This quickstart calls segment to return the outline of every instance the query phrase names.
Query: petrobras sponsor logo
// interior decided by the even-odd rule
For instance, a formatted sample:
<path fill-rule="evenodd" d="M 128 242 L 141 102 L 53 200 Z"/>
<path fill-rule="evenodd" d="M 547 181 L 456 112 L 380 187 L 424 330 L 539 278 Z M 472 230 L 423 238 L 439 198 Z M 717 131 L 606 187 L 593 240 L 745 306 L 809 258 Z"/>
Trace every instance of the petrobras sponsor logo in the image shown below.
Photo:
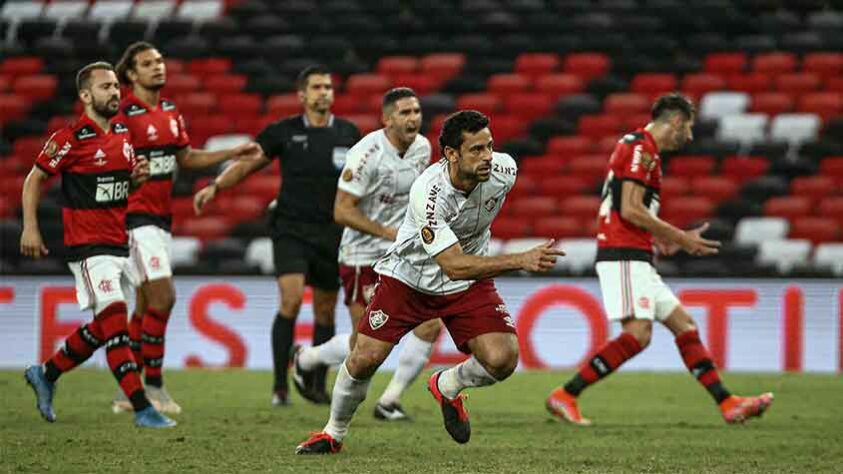
<path fill-rule="evenodd" d="M 101 203 L 108 203 L 118 201 L 126 200 L 129 194 L 130 184 L 128 180 L 118 180 L 114 177 L 110 176 L 97 177 L 96 197 L 95 195 L 96 202 Z"/>
<path fill-rule="evenodd" d="M 150 176 L 154 176 L 167 175 L 173 173 L 176 167 L 176 156 L 173 154 L 164 154 L 160 151 L 156 152 L 151 152 L 149 158 Z"/>

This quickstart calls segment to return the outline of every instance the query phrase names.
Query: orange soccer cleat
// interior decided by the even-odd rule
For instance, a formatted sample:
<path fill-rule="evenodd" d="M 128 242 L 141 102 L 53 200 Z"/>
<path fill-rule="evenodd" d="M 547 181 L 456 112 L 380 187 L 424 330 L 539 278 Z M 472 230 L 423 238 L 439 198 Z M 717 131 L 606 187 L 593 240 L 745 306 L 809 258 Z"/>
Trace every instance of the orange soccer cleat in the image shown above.
<path fill-rule="evenodd" d="M 297 446 L 295 453 L 301 455 L 328 454 L 335 454 L 340 452 L 342 448 L 342 443 L 335 440 L 332 436 L 325 432 L 320 432 L 316 433 L 311 433 L 311 437 Z"/>
<path fill-rule="evenodd" d="M 578 426 L 590 426 L 592 422 L 582 416 L 579 410 L 577 402 L 577 398 L 565 391 L 564 388 L 558 388 L 550 394 L 546 400 L 546 408 L 551 414 L 563 420 Z"/>
<path fill-rule="evenodd" d="M 471 429 L 468 412 L 467 412 L 463 403 L 465 395 L 461 394 L 452 400 L 445 397 L 440 391 L 438 385 L 438 381 L 440 376 L 443 371 L 438 371 L 431 376 L 428 381 L 428 389 L 438 404 L 440 405 L 446 430 L 455 442 L 462 444 L 467 443 L 470 439 Z"/>
<path fill-rule="evenodd" d="M 765 411 L 769 408 L 775 398 L 772 393 L 768 392 L 756 397 L 747 397 L 731 396 L 719 404 L 723 418 L 729 424 L 742 423 L 753 417 L 761 417 Z"/>

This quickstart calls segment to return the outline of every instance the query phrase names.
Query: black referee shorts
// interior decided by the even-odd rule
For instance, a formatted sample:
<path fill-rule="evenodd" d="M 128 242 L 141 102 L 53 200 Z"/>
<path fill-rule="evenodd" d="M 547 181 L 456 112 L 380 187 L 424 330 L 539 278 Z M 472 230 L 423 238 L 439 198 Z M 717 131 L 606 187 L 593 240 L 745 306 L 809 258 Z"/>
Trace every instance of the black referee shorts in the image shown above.
<path fill-rule="evenodd" d="M 322 290 L 338 291 L 340 286 L 338 260 L 338 248 L 339 242 L 331 238 L 325 238 L 306 240 L 290 235 L 281 235 L 273 238 L 273 253 L 276 276 L 297 273 L 305 274 L 306 284 Z"/>

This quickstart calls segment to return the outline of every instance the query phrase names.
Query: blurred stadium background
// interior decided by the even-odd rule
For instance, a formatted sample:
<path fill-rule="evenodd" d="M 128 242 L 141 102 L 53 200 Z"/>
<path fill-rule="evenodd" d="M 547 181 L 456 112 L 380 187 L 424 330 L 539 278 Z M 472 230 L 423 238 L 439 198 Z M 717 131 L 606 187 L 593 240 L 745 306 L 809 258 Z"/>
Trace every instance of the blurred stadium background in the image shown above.
<path fill-rule="evenodd" d="M 379 127 L 380 94 L 392 85 L 411 86 L 421 95 L 425 115 L 424 132 L 434 143 L 446 113 L 472 107 L 491 115 L 497 146 L 519 159 L 519 181 L 493 228 L 497 251 L 520 247 L 539 237 L 558 237 L 571 254 L 558 267 L 558 274 L 591 276 L 596 214 L 606 161 L 621 133 L 645 124 L 653 97 L 677 89 L 697 101 L 699 111 L 694 144 L 666 158 L 662 216 L 683 227 L 707 219 L 712 225 L 709 235 L 727 243 L 719 257 L 699 260 L 680 257 L 660 260 L 659 269 L 664 276 L 838 277 L 843 275 L 843 4 L 838 0 L 709 0 L 701 3 L 672 0 L 454 0 L 434 1 L 284 0 L 97 0 L 7 0 L 0 10 L 0 194 L 0 268 L 3 274 L 64 274 L 58 182 L 51 187 L 41 207 L 42 229 L 52 251 L 50 260 L 28 261 L 19 257 L 21 183 L 49 133 L 78 116 L 73 74 L 83 64 L 100 59 L 116 60 L 125 45 L 144 38 L 154 43 L 167 56 L 168 82 L 163 94 L 175 101 L 186 117 L 193 147 L 217 148 L 256 134 L 265 124 L 301 110 L 295 95 L 294 77 L 304 66 L 318 62 L 330 66 L 336 75 L 335 113 L 353 120 L 365 133 Z M 191 207 L 191 195 L 217 171 L 179 174 L 175 187 L 174 260 L 177 274 L 270 274 L 272 269 L 263 211 L 278 189 L 278 168 L 275 164 L 236 190 L 222 195 L 208 215 L 195 217 Z"/>

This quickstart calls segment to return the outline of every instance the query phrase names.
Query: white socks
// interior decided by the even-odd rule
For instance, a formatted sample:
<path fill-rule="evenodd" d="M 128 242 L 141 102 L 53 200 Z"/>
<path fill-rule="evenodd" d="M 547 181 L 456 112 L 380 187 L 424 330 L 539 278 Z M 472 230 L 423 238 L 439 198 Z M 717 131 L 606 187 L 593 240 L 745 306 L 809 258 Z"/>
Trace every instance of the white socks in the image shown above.
<path fill-rule="evenodd" d="M 371 379 L 359 380 L 351 377 L 344 362 L 339 368 L 335 383 L 333 388 L 330 417 L 328 422 L 323 431 L 329 434 L 336 442 L 341 442 L 347 433 L 349 424 L 357 407 L 364 401 Z"/>
<path fill-rule="evenodd" d="M 400 353 L 397 368 L 390 382 L 379 400 L 380 405 L 388 405 L 398 402 L 403 391 L 412 384 L 424 368 L 428 361 L 433 348 L 433 343 L 425 341 L 419 338 L 412 332 L 407 337 L 407 339 Z"/>
<path fill-rule="evenodd" d="M 438 387 L 441 393 L 448 399 L 455 399 L 463 389 L 471 387 L 478 387 L 492 385 L 498 381 L 489 374 L 476 358 L 472 355 L 469 359 L 458 365 L 444 371 L 440 375 L 438 381 Z"/>
<path fill-rule="evenodd" d="M 341 364 L 350 353 L 350 334 L 340 334 L 319 345 L 302 349 L 298 356 L 298 363 L 302 370 L 308 371 L 315 369 L 318 365 L 335 366 Z"/>

